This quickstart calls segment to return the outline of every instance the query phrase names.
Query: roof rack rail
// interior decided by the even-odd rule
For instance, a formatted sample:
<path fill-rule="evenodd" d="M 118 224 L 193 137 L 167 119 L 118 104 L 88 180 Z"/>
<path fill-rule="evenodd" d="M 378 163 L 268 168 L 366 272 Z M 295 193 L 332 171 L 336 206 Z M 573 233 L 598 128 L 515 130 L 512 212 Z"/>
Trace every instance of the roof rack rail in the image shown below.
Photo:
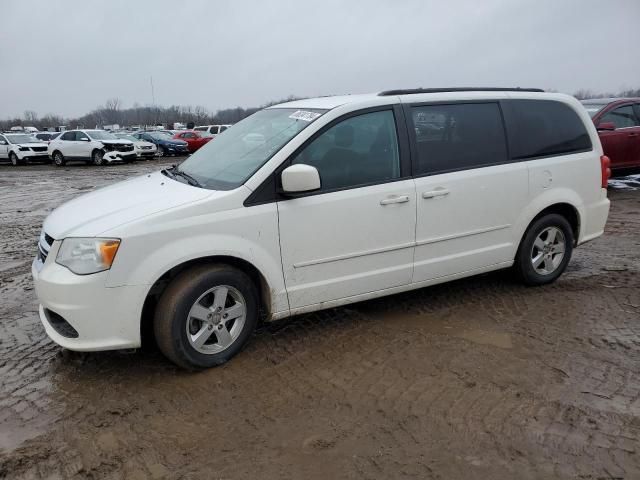
<path fill-rule="evenodd" d="M 455 87 L 453 88 L 425 88 L 403 89 L 389 90 L 378 93 L 378 96 L 389 96 L 410 94 L 427 93 L 459 92 L 474 92 L 479 91 L 500 92 L 505 92 L 509 91 L 514 92 L 544 92 L 544 89 L 534 88 L 522 88 L 518 87 L 512 88 L 488 87 L 485 88 L 481 87 Z"/>

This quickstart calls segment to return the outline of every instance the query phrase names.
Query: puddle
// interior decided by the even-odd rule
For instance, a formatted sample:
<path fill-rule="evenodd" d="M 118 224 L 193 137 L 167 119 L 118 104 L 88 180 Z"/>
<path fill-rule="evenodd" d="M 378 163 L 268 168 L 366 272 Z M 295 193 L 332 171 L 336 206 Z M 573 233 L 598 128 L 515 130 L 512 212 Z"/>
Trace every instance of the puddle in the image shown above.
<path fill-rule="evenodd" d="M 610 179 L 608 184 L 610 188 L 618 190 L 635 190 L 640 189 L 640 174 L 635 174 L 626 176 Z"/>

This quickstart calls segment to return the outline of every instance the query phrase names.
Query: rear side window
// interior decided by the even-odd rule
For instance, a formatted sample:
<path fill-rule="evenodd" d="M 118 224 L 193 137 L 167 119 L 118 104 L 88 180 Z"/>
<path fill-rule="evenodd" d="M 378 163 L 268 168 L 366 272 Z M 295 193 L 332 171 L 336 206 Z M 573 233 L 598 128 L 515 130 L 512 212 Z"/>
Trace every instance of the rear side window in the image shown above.
<path fill-rule="evenodd" d="M 225 126 L 221 126 L 220 129 L 220 133 L 221 133 L 227 129 L 228 127 Z"/>
<path fill-rule="evenodd" d="M 592 146 L 589 135 L 584 124 L 576 112 L 569 106 L 560 102 L 548 100 L 508 100 L 503 103 L 511 155 L 513 159 L 523 159 L 572 153 L 590 150 Z"/>
<path fill-rule="evenodd" d="M 411 117 L 416 140 L 417 159 L 414 174 L 418 175 L 475 168 L 508 162 L 506 142 L 500 109 L 497 103 L 469 103 L 467 104 L 450 104 L 417 106 L 411 107 Z"/>
<path fill-rule="evenodd" d="M 609 122 L 613 122 L 616 128 L 628 128 L 640 125 L 640 121 L 637 117 L 632 105 L 627 105 L 615 109 L 607 113 L 600 119 L 600 123 Z"/>

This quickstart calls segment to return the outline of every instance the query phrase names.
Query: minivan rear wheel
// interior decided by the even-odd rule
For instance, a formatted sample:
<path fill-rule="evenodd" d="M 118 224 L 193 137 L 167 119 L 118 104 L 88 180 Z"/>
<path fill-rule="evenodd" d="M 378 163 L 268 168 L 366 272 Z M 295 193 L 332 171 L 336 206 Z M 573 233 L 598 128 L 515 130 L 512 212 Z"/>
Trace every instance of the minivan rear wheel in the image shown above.
<path fill-rule="evenodd" d="M 566 218 L 558 214 L 548 214 L 538 219 L 530 225 L 519 247 L 515 263 L 515 269 L 518 276 L 523 283 L 533 286 L 547 284 L 556 280 L 565 270 L 571 257 L 574 241 L 573 230 Z"/>
<path fill-rule="evenodd" d="M 205 265 L 188 269 L 177 276 L 169 285 L 158 302 L 154 322 L 154 331 L 159 348 L 166 357 L 181 367 L 192 370 L 208 368 L 225 363 L 241 350 L 256 326 L 259 306 L 257 289 L 252 280 L 243 272 L 227 265 Z"/>

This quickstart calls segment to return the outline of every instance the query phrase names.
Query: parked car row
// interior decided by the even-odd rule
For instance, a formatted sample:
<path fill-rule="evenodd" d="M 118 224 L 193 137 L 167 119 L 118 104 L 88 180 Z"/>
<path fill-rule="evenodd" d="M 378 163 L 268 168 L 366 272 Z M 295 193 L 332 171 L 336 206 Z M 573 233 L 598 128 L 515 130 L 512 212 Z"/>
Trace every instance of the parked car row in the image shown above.
<path fill-rule="evenodd" d="M 202 126 L 212 131 L 216 127 L 216 134 L 200 130 L 186 130 L 175 133 L 161 130 L 112 133 L 104 130 L 94 129 L 78 129 L 61 132 L 10 133 L 0 134 L 0 161 L 6 160 L 16 166 L 30 161 L 51 161 L 58 166 L 62 166 L 71 161 L 91 162 L 97 166 L 105 163 L 120 162 L 128 163 L 137 159 L 145 159 L 175 155 L 187 155 L 196 151 L 213 139 L 219 133 L 229 126 Z"/>

